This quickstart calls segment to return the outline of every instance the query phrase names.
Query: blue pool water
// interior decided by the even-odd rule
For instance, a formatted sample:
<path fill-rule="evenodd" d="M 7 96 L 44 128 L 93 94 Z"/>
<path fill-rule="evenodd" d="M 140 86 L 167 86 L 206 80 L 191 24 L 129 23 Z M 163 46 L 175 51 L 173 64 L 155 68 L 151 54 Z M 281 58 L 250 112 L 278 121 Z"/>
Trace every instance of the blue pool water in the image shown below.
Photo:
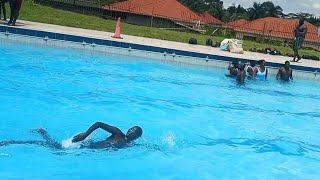
<path fill-rule="evenodd" d="M 58 49 L 8 43 L 0 43 L 0 141 L 13 139 L 20 140 L 41 140 L 39 135 L 29 132 L 30 129 L 44 127 L 59 142 L 69 139 L 74 135 L 85 130 L 94 122 L 101 121 L 117 126 L 124 131 L 134 125 L 143 127 L 144 133 L 137 146 L 119 150 L 100 150 L 72 149 L 56 150 L 34 145 L 13 145 L 0 147 L 0 179 L 128 179 L 295 179 L 320 179 L 320 155 L 320 83 L 296 78 L 296 82 L 288 84 L 278 83 L 272 74 L 267 82 L 249 82 L 243 87 L 236 86 L 234 80 L 225 77 L 225 69 L 190 66 L 138 58 L 107 55 L 70 49 Z M 108 135 L 102 129 L 91 135 L 91 139 L 103 139 Z"/>

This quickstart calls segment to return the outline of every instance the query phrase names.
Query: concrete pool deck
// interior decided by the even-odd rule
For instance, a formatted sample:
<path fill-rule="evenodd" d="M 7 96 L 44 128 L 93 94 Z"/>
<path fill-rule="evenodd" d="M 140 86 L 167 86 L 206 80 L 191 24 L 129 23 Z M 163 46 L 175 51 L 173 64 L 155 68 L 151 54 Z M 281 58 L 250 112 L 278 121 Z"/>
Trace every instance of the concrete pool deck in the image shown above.
<path fill-rule="evenodd" d="M 114 35 L 114 33 L 85 29 L 69 27 L 57 25 L 48 24 L 26 21 L 20 20 L 14 28 L 19 28 L 50 32 L 55 33 L 68 34 L 77 36 L 81 36 L 113 41 L 129 43 L 145 45 L 150 46 L 160 47 L 193 52 L 218 55 L 221 56 L 248 59 L 257 60 L 264 59 L 268 62 L 283 64 L 286 60 L 291 61 L 293 59 L 291 57 L 279 56 L 273 56 L 271 55 L 245 51 L 245 54 L 234 54 L 226 51 L 222 51 L 218 48 L 216 48 L 200 45 L 192 45 L 185 43 L 176 42 L 156 39 L 148 38 L 126 35 L 122 35 L 123 40 L 110 37 Z M 295 62 L 291 62 L 292 65 L 302 66 L 307 67 L 320 68 L 320 61 L 308 60 L 302 59 L 299 63 Z M 0 25 L 1 26 L 7 26 L 5 25 Z"/>

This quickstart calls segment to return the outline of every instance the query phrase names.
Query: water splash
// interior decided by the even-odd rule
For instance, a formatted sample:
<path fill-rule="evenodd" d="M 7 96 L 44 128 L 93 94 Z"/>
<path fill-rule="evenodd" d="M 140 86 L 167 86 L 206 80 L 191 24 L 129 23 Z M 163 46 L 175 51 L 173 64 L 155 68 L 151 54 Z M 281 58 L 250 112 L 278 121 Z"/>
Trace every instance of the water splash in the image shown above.
<path fill-rule="evenodd" d="M 66 149 L 79 149 L 81 146 L 81 142 L 73 143 L 72 141 L 73 137 L 71 137 L 69 138 L 61 141 L 61 143 L 62 147 Z"/>
<path fill-rule="evenodd" d="M 0 156 L 9 156 L 9 154 L 5 153 L 0 153 Z"/>
<path fill-rule="evenodd" d="M 171 147 L 174 147 L 176 144 L 176 139 L 175 135 L 171 132 L 163 136 L 162 141 L 163 143 Z"/>

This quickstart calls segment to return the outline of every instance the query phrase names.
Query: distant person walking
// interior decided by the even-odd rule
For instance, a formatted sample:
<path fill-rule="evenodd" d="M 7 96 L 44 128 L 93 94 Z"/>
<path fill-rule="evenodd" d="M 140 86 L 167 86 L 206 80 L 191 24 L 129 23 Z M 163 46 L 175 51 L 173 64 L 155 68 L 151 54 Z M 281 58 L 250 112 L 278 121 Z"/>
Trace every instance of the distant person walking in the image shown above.
<path fill-rule="evenodd" d="M 301 60 L 301 56 L 299 55 L 298 50 L 302 48 L 302 45 L 304 41 L 305 37 L 307 33 L 307 27 L 304 22 L 304 20 L 302 17 L 299 21 L 299 25 L 294 29 L 294 33 L 295 37 L 293 41 L 292 47 L 294 52 L 294 57 L 293 62 L 299 62 L 297 61 Z"/>
<path fill-rule="evenodd" d="M 0 20 L 1 18 L 1 14 L 3 14 L 3 20 L 6 21 L 6 12 L 5 3 L 8 1 L 6 0 L 0 0 Z"/>
<path fill-rule="evenodd" d="M 12 25 L 14 26 L 16 25 L 16 21 L 19 15 L 20 9 L 21 9 L 22 1 L 23 0 L 9 0 L 10 8 L 11 12 L 10 17 L 10 21 L 9 19 L 8 25 Z"/>

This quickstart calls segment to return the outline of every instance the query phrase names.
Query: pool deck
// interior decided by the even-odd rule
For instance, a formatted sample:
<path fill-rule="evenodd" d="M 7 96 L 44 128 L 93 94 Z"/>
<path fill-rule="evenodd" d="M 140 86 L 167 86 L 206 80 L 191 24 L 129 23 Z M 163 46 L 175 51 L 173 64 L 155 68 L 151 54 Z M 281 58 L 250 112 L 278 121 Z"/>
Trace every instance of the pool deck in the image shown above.
<path fill-rule="evenodd" d="M 192 45 L 185 43 L 161 40 L 127 35 L 121 35 L 122 39 L 112 38 L 113 33 L 100 31 L 77 28 L 48 24 L 26 21 L 20 20 L 16 27 L 17 28 L 21 28 L 42 31 L 57 33 L 67 34 L 101 39 L 122 42 L 138 44 L 150 46 L 161 47 L 200 53 L 213 54 L 221 56 L 257 60 L 264 59 L 268 62 L 277 63 L 283 64 L 286 60 L 291 61 L 293 59 L 291 57 L 279 56 L 275 56 L 271 55 L 245 51 L 244 54 L 236 54 L 220 50 L 219 48 L 215 48 L 201 45 Z M 320 61 L 308 60 L 302 59 L 299 63 L 295 62 L 291 62 L 292 65 L 303 66 L 307 67 L 320 68 Z M 4 24 L 0 26 L 5 26 Z"/>

